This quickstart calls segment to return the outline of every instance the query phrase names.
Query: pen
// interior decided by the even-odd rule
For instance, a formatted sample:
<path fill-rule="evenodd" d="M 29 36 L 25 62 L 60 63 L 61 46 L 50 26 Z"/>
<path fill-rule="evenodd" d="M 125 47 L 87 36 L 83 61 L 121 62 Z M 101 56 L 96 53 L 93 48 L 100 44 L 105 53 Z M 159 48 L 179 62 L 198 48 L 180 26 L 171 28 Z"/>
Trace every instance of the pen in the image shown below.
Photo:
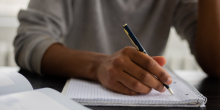
<path fill-rule="evenodd" d="M 148 55 L 148 53 L 146 51 L 135 36 L 126 23 L 125 25 L 123 25 L 124 30 L 125 32 L 128 36 L 131 41 L 138 50 Z M 168 90 L 172 95 L 174 94 L 172 90 L 168 85 L 164 84 L 163 84 Z"/>

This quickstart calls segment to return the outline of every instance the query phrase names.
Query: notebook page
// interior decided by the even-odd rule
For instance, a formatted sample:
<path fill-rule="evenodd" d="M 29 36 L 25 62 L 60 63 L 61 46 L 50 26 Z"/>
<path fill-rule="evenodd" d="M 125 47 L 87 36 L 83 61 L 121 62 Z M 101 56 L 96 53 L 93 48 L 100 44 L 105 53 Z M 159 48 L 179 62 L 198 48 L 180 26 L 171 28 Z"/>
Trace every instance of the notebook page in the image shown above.
<path fill-rule="evenodd" d="M 157 92 L 156 90 L 152 90 L 149 94 L 144 94 L 132 96 L 126 95 L 121 94 L 113 92 L 107 89 L 100 84 L 95 82 L 88 81 L 77 79 L 70 79 L 66 88 L 66 96 L 84 105 L 88 105 L 115 106 L 177 106 L 175 107 L 182 106 L 188 106 L 186 107 L 192 106 L 192 107 L 201 105 L 202 104 L 204 100 L 201 98 L 194 92 L 183 82 L 174 74 L 169 70 L 166 69 L 170 74 L 173 80 L 173 82 L 170 86 L 174 92 L 174 96 L 170 94 L 168 90 L 163 93 Z M 200 103 L 197 102 L 200 101 Z"/>
<path fill-rule="evenodd" d="M 188 104 L 189 103 L 194 103 L 198 101 L 198 99 L 203 100 L 201 101 L 205 101 L 199 97 L 198 96 L 195 92 L 190 89 L 185 83 L 181 81 L 179 77 L 176 75 L 170 70 L 166 68 L 163 68 L 170 74 L 171 78 L 172 76 L 173 82 L 171 85 L 176 87 L 171 87 L 172 89 L 174 88 L 178 88 L 180 92 L 186 96 L 189 100 Z"/>
<path fill-rule="evenodd" d="M 98 105 L 113 104 L 111 105 L 117 104 L 130 105 L 128 104 L 141 105 L 167 105 L 165 104 L 173 105 L 186 104 L 193 103 L 197 103 L 198 97 L 185 86 L 180 83 L 172 84 L 170 85 L 173 90 L 175 94 L 171 95 L 167 90 L 163 93 L 157 92 L 156 90 L 152 90 L 149 94 L 145 94 L 133 96 L 125 95 L 113 92 L 105 88 L 100 84 L 94 82 L 86 81 L 78 79 L 71 79 L 67 93 L 67 97 L 68 97 L 82 104 L 89 105 Z M 187 95 L 184 93 L 188 92 Z"/>

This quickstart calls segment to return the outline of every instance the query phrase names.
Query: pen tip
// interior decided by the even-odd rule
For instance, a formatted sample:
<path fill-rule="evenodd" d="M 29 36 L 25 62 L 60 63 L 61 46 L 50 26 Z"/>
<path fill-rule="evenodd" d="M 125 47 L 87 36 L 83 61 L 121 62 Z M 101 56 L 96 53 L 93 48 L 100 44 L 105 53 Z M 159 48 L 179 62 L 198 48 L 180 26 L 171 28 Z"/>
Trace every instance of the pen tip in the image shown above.
<path fill-rule="evenodd" d="M 171 88 L 168 88 L 168 90 L 173 96 L 174 94 Z"/>

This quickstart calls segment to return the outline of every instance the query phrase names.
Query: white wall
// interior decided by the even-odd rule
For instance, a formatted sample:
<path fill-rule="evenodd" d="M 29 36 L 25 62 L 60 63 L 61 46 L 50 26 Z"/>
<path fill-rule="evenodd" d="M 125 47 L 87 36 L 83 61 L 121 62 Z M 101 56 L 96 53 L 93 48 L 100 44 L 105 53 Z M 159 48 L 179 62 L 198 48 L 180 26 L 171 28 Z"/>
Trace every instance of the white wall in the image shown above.
<path fill-rule="evenodd" d="M 0 26 L 0 66 L 17 66 L 14 60 L 14 52 L 13 45 L 12 43 L 15 36 L 17 27 L 6 27 Z"/>
<path fill-rule="evenodd" d="M 17 66 L 14 60 L 14 56 L 12 42 L 15 36 L 16 32 L 16 30 L 19 24 L 16 17 L 18 12 L 20 9 L 24 9 L 26 8 L 29 1 L 30 0 L 0 0 L 0 66 Z"/>
<path fill-rule="evenodd" d="M 178 35 L 173 27 L 172 26 L 169 36 L 168 43 L 166 47 L 166 51 L 165 51 L 164 55 L 167 59 L 167 65 L 168 65 L 173 69 L 177 69 L 192 70 L 196 70 L 200 69 L 200 68 L 197 63 L 193 55 L 191 54 L 188 43 L 186 40 L 181 39 L 179 35 Z"/>

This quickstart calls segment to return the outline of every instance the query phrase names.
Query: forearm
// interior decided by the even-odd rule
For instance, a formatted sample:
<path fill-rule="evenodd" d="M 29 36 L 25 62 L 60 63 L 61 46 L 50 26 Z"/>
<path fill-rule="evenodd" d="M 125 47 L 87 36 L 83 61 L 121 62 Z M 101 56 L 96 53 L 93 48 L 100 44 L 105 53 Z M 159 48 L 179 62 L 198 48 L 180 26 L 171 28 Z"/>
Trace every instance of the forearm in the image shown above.
<path fill-rule="evenodd" d="M 198 62 L 202 68 L 207 74 L 216 76 L 220 76 L 220 48 L 219 50 L 220 44 L 220 0 L 199 0 L 199 7 L 198 12 L 199 10 L 198 16 L 197 31 L 195 41 L 195 55 Z"/>
<path fill-rule="evenodd" d="M 96 74 L 97 67 L 99 66 L 99 62 L 101 59 L 106 57 L 107 55 L 102 54 L 93 52 L 82 51 L 74 50 L 70 49 L 65 47 L 60 44 L 54 44 L 48 48 L 43 57 L 41 65 L 41 70 L 43 74 L 52 75 L 54 75 L 68 77 L 82 78 L 86 79 L 97 80 L 95 73 Z"/>

